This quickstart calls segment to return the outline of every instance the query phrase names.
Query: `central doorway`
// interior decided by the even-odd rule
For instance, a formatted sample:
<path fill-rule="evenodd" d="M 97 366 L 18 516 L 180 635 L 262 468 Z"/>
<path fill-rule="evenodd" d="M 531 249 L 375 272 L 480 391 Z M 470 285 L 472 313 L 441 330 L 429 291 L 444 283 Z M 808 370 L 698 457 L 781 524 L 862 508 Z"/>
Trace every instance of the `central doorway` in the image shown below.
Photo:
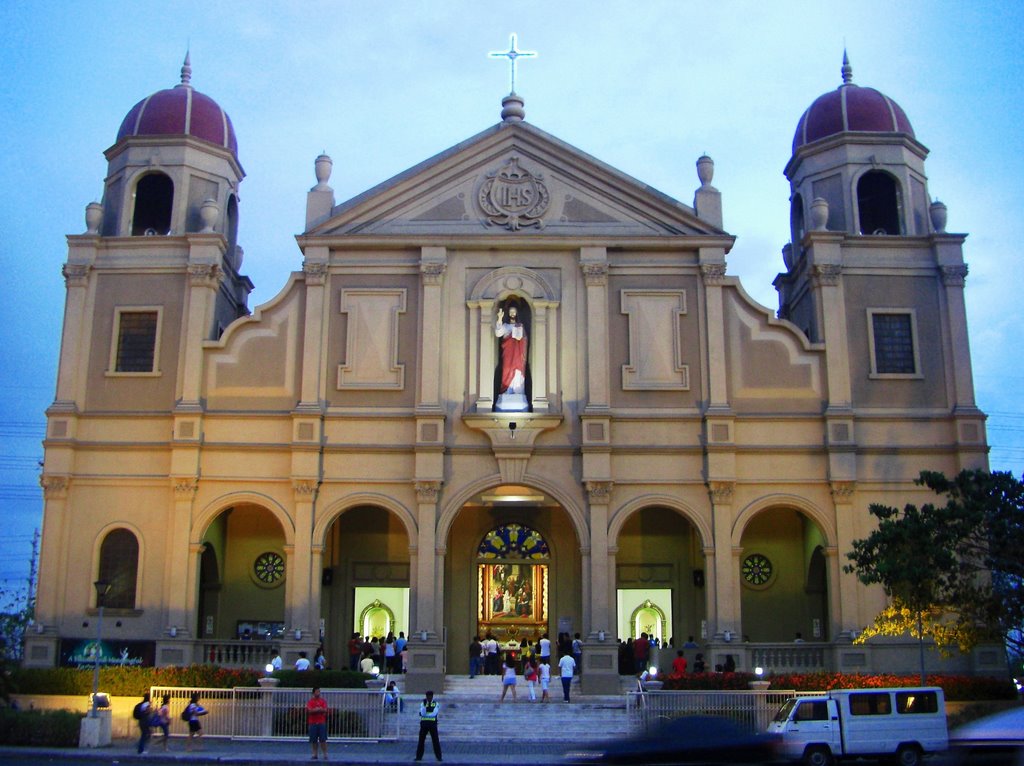
<path fill-rule="evenodd" d="M 548 613 L 548 585 L 550 552 L 546 541 L 536 530 L 518 523 L 508 523 L 492 529 L 485 535 L 477 549 L 477 590 L 479 594 L 477 616 L 477 636 L 491 635 L 502 644 L 527 640 L 535 642 L 547 631 Z"/>

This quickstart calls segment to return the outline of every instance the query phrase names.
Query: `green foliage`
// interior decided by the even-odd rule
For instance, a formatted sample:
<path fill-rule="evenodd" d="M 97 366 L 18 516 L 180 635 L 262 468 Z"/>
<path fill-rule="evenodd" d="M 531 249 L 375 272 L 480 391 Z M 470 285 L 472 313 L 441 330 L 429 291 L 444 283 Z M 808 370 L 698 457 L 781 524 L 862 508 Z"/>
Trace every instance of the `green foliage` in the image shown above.
<path fill-rule="evenodd" d="M 161 668 L 122 666 L 101 667 L 99 687 L 103 691 L 116 696 L 136 696 L 154 686 L 201 688 L 232 688 L 238 686 L 257 686 L 257 679 L 262 675 L 257 671 L 228 669 L 215 666 L 193 665 L 185 667 L 167 667 Z M 88 695 L 92 692 L 92 670 L 73 668 L 34 668 L 13 670 L 9 677 L 12 692 L 25 694 Z"/>
<path fill-rule="evenodd" d="M 279 688 L 311 688 L 315 686 L 333 689 L 362 689 L 366 688 L 365 680 L 370 677 L 360 672 L 345 670 L 301 671 L 289 670 L 274 671 L 273 677 L 280 679 Z"/>
<path fill-rule="evenodd" d="M 82 714 L 64 710 L 50 711 L 23 711 L 3 707 L 0 711 L 0 745 L 62 747 L 78 747 Z"/>
<path fill-rule="evenodd" d="M 773 690 L 826 691 L 837 689 L 909 687 L 919 686 L 919 676 L 891 674 L 848 674 L 825 672 L 785 674 L 781 673 L 768 675 L 760 678 L 751 673 L 738 672 L 734 673 L 711 673 L 687 674 L 678 679 L 665 679 L 663 690 L 747 690 L 749 681 L 764 680 L 769 681 Z M 927 684 L 941 687 L 948 701 L 998 700 L 1013 700 L 1017 694 L 1014 684 L 1007 679 L 983 676 L 945 675 L 928 675 Z"/>
<path fill-rule="evenodd" d="M 866 538 L 854 542 L 845 571 L 855 573 L 864 584 L 880 584 L 893 600 L 889 609 L 879 615 L 865 636 L 910 634 L 922 638 L 930 634 L 942 652 L 955 645 L 965 651 L 987 639 L 1001 639 L 1012 647 L 1022 648 L 1021 631 L 1024 621 L 1024 540 L 1024 484 L 1008 473 L 964 470 L 952 480 L 937 472 L 922 472 L 916 483 L 946 497 L 946 504 L 906 505 L 902 510 L 878 504 L 870 505 L 869 512 L 878 519 L 878 527 Z"/>
<path fill-rule="evenodd" d="M 23 588 L 10 589 L 6 588 L 0 588 L 0 660 L 13 661 L 20 661 L 22 657 L 24 633 L 34 618 L 34 597 Z"/>

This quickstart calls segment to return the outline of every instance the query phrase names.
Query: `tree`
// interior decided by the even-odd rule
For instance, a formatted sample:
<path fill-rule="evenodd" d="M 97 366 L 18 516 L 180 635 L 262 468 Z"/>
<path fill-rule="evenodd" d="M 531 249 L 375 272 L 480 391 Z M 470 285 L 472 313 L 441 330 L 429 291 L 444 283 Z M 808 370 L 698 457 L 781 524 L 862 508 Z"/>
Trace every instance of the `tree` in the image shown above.
<path fill-rule="evenodd" d="M 947 654 L 952 644 L 967 652 L 982 640 L 999 638 L 1019 651 L 1024 620 L 1024 561 L 1019 553 L 1024 549 L 1024 484 L 1008 473 L 965 470 L 951 480 L 936 472 L 922 472 L 916 483 L 947 497 L 944 505 L 905 506 L 902 510 L 878 504 L 870 505 L 869 512 L 878 519 L 878 527 L 867 538 L 853 542 L 853 550 L 846 555 L 853 563 L 844 568 L 866 584 L 880 584 L 892 601 L 862 636 L 912 634 L 920 641 L 922 683 L 924 674 L 923 636 L 931 635 L 940 651 Z"/>

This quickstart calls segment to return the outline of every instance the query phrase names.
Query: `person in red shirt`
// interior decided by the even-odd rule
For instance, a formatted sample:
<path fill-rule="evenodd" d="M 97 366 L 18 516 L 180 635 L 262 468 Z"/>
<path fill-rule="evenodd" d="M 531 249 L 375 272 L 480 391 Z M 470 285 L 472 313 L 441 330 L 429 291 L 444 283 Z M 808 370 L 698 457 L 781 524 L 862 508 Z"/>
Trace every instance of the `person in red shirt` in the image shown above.
<path fill-rule="evenodd" d="M 312 690 L 312 696 L 307 703 L 307 720 L 309 732 L 309 739 L 312 750 L 312 760 L 318 760 L 318 742 L 324 760 L 328 760 L 327 745 L 327 724 L 328 706 L 326 701 L 320 695 L 320 688 L 315 686 Z"/>
<path fill-rule="evenodd" d="M 678 680 L 685 676 L 688 664 L 686 659 L 682 650 L 678 650 L 677 655 L 672 664 L 672 671 L 670 678 Z"/>
<path fill-rule="evenodd" d="M 634 641 L 633 646 L 635 665 L 635 671 L 637 675 L 642 674 L 648 668 L 649 650 L 649 642 L 646 632 L 642 632 L 639 638 Z"/>

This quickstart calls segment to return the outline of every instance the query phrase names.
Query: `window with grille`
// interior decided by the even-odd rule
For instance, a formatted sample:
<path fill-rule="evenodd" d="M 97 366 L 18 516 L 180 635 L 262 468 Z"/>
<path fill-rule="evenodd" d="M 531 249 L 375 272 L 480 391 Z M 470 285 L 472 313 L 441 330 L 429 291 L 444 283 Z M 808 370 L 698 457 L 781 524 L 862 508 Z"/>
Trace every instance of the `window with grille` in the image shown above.
<path fill-rule="evenodd" d="M 916 329 L 913 312 L 901 311 L 869 310 L 869 321 L 872 375 L 885 376 L 894 375 L 919 377 L 919 368 L 916 341 Z"/>
<path fill-rule="evenodd" d="M 160 312 L 156 309 L 144 310 L 118 310 L 116 315 L 115 338 L 115 350 L 112 371 L 119 373 L 154 373 L 156 369 Z"/>
<path fill-rule="evenodd" d="M 103 607 L 110 608 L 135 609 L 139 546 L 135 535 L 128 529 L 120 528 L 111 531 L 104 539 L 101 545 L 98 580 L 108 583 L 111 587 L 103 600 Z"/>

